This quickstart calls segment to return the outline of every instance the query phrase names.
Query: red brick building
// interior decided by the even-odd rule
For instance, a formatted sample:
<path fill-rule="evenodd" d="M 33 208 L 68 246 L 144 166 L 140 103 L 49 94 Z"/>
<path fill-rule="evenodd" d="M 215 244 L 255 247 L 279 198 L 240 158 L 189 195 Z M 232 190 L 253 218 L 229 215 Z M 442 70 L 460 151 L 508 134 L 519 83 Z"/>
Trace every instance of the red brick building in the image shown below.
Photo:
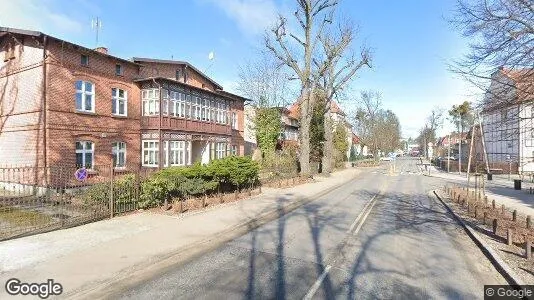
<path fill-rule="evenodd" d="M 89 49 L 39 32 L 0 27 L 0 165 L 43 167 L 49 167 L 58 165 L 85 166 L 90 169 L 96 166 L 112 166 L 119 168 L 137 166 L 162 168 L 166 166 L 189 165 L 196 161 L 206 163 L 210 160 L 233 154 L 239 155 L 244 153 L 243 127 L 244 123 L 243 111 L 245 98 L 223 91 L 221 86 L 187 62 L 139 58 L 128 60 L 109 55 L 106 48 Z"/>

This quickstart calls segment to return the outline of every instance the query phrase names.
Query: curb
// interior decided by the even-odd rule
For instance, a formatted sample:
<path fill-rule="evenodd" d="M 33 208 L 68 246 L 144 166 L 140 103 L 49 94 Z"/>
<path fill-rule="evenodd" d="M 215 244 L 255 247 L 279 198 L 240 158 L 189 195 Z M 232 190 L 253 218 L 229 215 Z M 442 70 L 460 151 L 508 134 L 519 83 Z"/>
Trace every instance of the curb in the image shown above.
<path fill-rule="evenodd" d="M 122 291 L 132 286 L 141 284 L 149 278 L 162 274 L 174 268 L 178 265 L 186 263 L 195 258 L 199 257 L 216 249 L 226 243 L 285 215 L 304 205 L 317 200 L 327 194 L 347 184 L 362 173 L 359 172 L 343 183 L 332 186 L 311 197 L 300 197 L 278 209 L 274 209 L 265 212 L 256 217 L 222 231 L 211 237 L 197 242 L 164 255 L 156 256 L 147 263 L 142 263 L 123 269 L 110 280 L 99 282 L 88 283 L 83 286 L 64 295 L 66 298 L 81 299 L 102 299 L 106 298 L 110 299 L 118 297 Z"/>
<path fill-rule="evenodd" d="M 431 191 L 440 201 L 445 207 L 451 215 L 455 218 L 457 222 L 461 224 L 467 234 L 475 243 L 496 268 L 499 273 L 512 285 L 526 285 L 515 273 L 508 265 L 507 263 L 503 261 L 493 249 L 482 239 L 478 235 L 472 227 L 465 223 L 461 217 L 457 215 L 441 197 L 436 190 Z"/>

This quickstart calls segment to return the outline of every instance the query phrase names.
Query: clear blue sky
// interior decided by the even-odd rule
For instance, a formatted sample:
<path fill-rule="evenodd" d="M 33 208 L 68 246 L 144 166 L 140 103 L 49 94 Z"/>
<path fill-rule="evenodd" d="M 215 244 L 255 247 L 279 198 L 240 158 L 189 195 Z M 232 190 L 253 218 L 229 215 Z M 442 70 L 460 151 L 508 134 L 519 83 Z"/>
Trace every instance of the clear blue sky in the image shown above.
<path fill-rule="evenodd" d="M 234 91 L 239 65 L 252 58 L 257 53 L 255 49 L 261 46 L 261 34 L 279 10 L 288 14 L 294 10 L 294 0 L 167 0 L 163 1 L 95 0 L 27 0 L 3 1 L 0 13 L 0 26 L 4 26 L 38 30 L 89 47 L 95 47 L 95 35 L 91 28 L 91 19 L 97 16 L 102 20 L 103 26 L 100 36 L 100 44 L 108 47 L 111 54 L 126 58 L 134 56 L 186 60 L 208 73 L 227 90 Z M 341 14 L 352 19 L 359 25 L 362 40 L 373 49 L 373 69 L 362 72 L 351 84 L 350 91 L 357 97 L 361 89 L 374 89 L 382 92 L 384 106 L 391 109 L 399 116 L 405 136 L 415 136 L 431 109 L 437 105 L 447 108 L 464 100 L 475 100 L 472 95 L 475 91 L 460 79 L 455 79 L 447 69 L 446 63 L 461 56 L 466 50 L 467 42 L 444 21 L 451 14 L 455 4 L 455 0 L 405 0 L 401 1 L 381 0 L 341 0 Z M 215 59 L 212 66 L 207 58 L 210 51 L 215 51 Z M 353 104 L 347 102 L 340 105 L 348 110 Z"/>

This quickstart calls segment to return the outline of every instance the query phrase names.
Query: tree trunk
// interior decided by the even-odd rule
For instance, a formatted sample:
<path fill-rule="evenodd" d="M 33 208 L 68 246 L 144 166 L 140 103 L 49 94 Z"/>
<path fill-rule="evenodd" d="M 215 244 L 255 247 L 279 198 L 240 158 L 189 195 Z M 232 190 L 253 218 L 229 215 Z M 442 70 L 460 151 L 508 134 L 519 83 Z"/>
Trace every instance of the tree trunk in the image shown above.
<path fill-rule="evenodd" d="M 299 132 L 300 142 L 299 156 L 300 168 L 301 176 L 307 178 L 311 176 L 310 159 L 310 133 L 309 133 L 312 116 L 313 104 L 313 93 L 310 88 L 305 88 L 301 94 L 302 101 L 300 107 L 300 128 Z"/>
<path fill-rule="evenodd" d="M 324 136 L 325 140 L 323 146 L 322 168 L 322 172 L 326 174 L 330 174 L 333 169 L 332 163 L 333 159 L 333 129 L 331 116 L 329 104 L 327 107 L 324 118 Z"/>

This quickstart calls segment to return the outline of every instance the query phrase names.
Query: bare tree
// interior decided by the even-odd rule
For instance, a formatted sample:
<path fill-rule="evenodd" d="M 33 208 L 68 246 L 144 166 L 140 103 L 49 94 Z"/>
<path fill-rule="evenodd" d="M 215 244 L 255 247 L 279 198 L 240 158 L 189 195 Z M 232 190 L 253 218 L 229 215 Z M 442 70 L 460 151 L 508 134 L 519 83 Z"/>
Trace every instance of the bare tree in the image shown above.
<path fill-rule="evenodd" d="M 379 147 L 379 143 L 377 133 L 377 129 L 379 121 L 378 119 L 381 109 L 381 97 L 380 93 L 373 91 L 362 91 L 359 101 L 360 103 L 355 116 L 355 128 L 359 136 L 361 143 L 368 146 L 376 158 Z"/>
<path fill-rule="evenodd" d="M 290 75 L 277 60 L 267 53 L 260 52 L 257 60 L 249 61 L 239 67 L 239 80 L 237 89 L 247 97 L 251 99 L 256 107 L 282 107 L 287 105 L 292 94 L 289 81 Z"/>
<path fill-rule="evenodd" d="M 356 36 L 356 28 L 351 24 L 338 25 L 338 31 L 333 33 L 325 32 L 324 36 L 320 36 L 323 53 L 325 58 L 326 68 L 319 84 L 324 91 L 325 95 L 324 135 L 325 140 L 323 146 L 322 169 L 323 173 L 331 173 L 332 169 L 333 149 L 333 127 L 331 113 L 331 105 L 333 100 L 354 77 L 357 71 L 366 66 L 370 67 L 370 50 L 363 46 L 358 56 L 348 52 Z"/>
<path fill-rule="evenodd" d="M 518 99 L 532 99 L 534 95 L 534 6 L 531 0 L 458 0 L 456 14 L 450 22 L 471 39 L 470 51 L 463 59 L 450 66 L 451 70 L 481 89 L 485 94 L 485 99 L 482 104 L 484 109 L 505 107 L 517 103 Z M 488 88 L 488 80 L 491 80 L 492 86 Z"/>
<path fill-rule="evenodd" d="M 297 0 L 297 9 L 294 14 L 295 17 L 298 22 L 301 32 L 297 33 L 288 33 L 287 19 L 281 15 L 273 28 L 265 34 L 265 46 L 280 62 L 291 69 L 300 83 L 300 95 L 298 101 L 300 108 L 300 124 L 299 139 L 300 145 L 299 154 L 299 158 L 301 170 L 301 175 L 308 176 L 311 174 L 310 163 L 310 144 L 309 131 L 313 108 L 315 101 L 313 92 L 316 88 L 319 75 L 323 73 L 325 64 L 321 62 L 318 69 L 314 68 L 313 58 L 319 38 L 327 25 L 332 23 L 332 15 L 333 9 L 337 4 L 338 0 Z M 318 25 L 317 29 L 314 27 Z"/>

